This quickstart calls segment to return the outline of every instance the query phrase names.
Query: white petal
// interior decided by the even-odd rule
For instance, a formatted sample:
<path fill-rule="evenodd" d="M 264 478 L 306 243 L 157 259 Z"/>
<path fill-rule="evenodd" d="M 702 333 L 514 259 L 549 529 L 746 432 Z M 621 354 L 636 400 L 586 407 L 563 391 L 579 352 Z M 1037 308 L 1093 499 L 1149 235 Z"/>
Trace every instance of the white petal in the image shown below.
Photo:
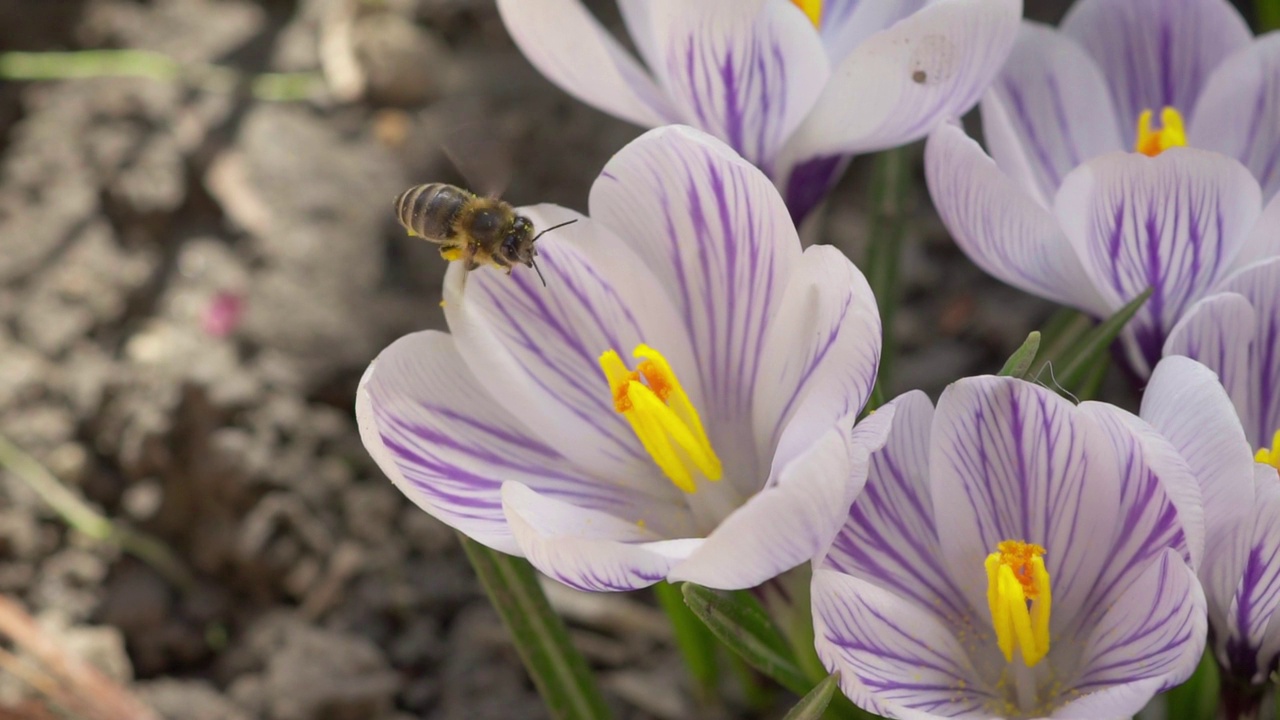
<path fill-rule="evenodd" d="M 812 611 L 817 652 L 827 670 L 841 673 L 840 688 L 856 705 L 872 713 L 907 720 L 924 720 L 940 717 L 960 717 L 986 720 L 999 718 L 988 709 L 999 699 L 973 669 L 964 645 L 955 637 L 957 632 L 974 633 L 974 628 L 954 628 L 943 624 L 936 615 L 870 582 L 828 570 L 816 570 L 812 583 Z M 976 643 L 971 634 L 968 643 Z"/>
<path fill-rule="evenodd" d="M 531 564 L 548 576 L 574 588 L 586 591 L 625 591 L 649 586 L 663 579 L 669 569 L 692 551 L 702 541 L 695 539 L 661 540 L 636 522 L 627 522 L 612 515 L 584 509 L 547 497 L 518 482 L 504 482 L 501 491 L 502 504 L 516 541 Z"/>
<path fill-rule="evenodd" d="M 1205 515 L 1206 543 L 1211 546 L 1223 542 L 1248 508 L 1252 493 L 1247 479 L 1252 475 L 1253 454 L 1231 400 L 1212 371 L 1199 363 L 1185 357 L 1166 357 L 1157 366 L 1143 396 L 1140 416 L 1172 443 L 1186 461 L 1199 483 Z"/>
<path fill-rule="evenodd" d="M 816 30 L 804 14 L 788 0 L 653 0 L 649 12 L 657 58 L 653 69 L 683 122 L 703 130 L 727 143 L 746 159 L 768 171 L 776 153 L 810 109 L 826 83 L 831 69 Z"/>
<path fill-rule="evenodd" d="M 1238 679 L 1260 685 L 1266 682 L 1280 652 L 1280 576 L 1280 483 L 1274 466 L 1259 464 L 1255 466 L 1254 483 L 1256 497 L 1250 507 L 1250 518 L 1239 527 L 1240 552 L 1236 553 L 1237 562 L 1224 569 L 1230 572 L 1224 579 L 1234 581 L 1228 588 L 1209 580 L 1205 582 L 1206 594 L 1227 589 L 1229 594 L 1210 599 L 1210 605 L 1227 599 L 1225 622 L 1213 627 L 1219 638 L 1219 657 Z"/>
<path fill-rule="evenodd" d="M 897 398 L 887 406 L 895 409 L 892 431 L 885 446 L 873 453 L 866 486 L 853 505 L 822 566 L 864 579 L 948 621 L 961 622 L 971 614 L 960 592 L 953 584 L 938 541 L 931 495 L 928 460 L 933 408 L 924 392 L 914 391 Z"/>
<path fill-rule="evenodd" d="M 1014 540 L 1038 544 L 1046 548 L 1045 563 L 1053 582 L 1053 633 L 1068 632 L 1094 592 L 1094 585 L 1115 542 L 1109 541 L 1125 512 L 1135 508 L 1123 506 L 1116 450 L 1099 427 L 1069 402 L 1046 389 L 1024 381 L 990 376 L 964 379 L 949 386 L 940 397 L 933 420 L 929 465 L 938 539 L 952 579 L 975 609 L 987 607 L 987 581 L 982 563 L 1001 541 Z"/>
<path fill-rule="evenodd" d="M 1262 213 L 1249 235 L 1245 245 L 1236 259 L 1236 267 L 1241 268 L 1261 260 L 1280 256 L 1280 194 L 1276 194 L 1264 207 Z"/>
<path fill-rule="evenodd" d="M 861 272 L 838 250 L 830 246 L 808 247 L 790 279 L 764 341 L 761 368 L 754 393 L 754 419 L 758 447 L 772 455 L 772 472 L 778 471 L 812 444 L 840 418 L 862 410 L 874 384 L 880 354 L 881 336 L 880 318 L 873 293 Z"/>
<path fill-rule="evenodd" d="M 1280 123 L 1273 122 L 1280 112 L 1280 33 L 1272 33 L 1256 40 L 1220 63 L 1206 82 L 1188 123 L 1188 141 L 1192 146 L 1220 152 L 1237 158 L 1251 170 L 1263 188 L 1264 197 L 1272 199 L 1280 188 Z"/>
<path fill-rule="evenodd" d="M 1229 55 L 1249 42 L 1252 35 L 1243 19 L 1227 0 L 1082 0 L 1074 5 L 1061 24 L 1062 31 L 1076 39 L 1088 50 L 1108 78 L 1119 115 L 1124 126 L 1126 145 L 1131 147 L 1135 141 L 1137 120 L 1141 112 L 1171 106 L 1184 113 L 1190 113 L 1211 71 Z"/>
<path fill-rule="evenodd" d="M 1253 416 L 1252 409 L 1256 402 L 1251 390 L 1251 379 L 1254 375 L 1252 353 L 1257 321 L 1256 314 L 1248 299 L 1238 293 L 1222 292 L 1208 297 L 1192 305 L 1170 333 L 1163 350 L 1165 356 L 1183 355 L 1200 362 L 1216 373 L 1232 402 L 1237 416 L 1242 423 Z"/>
<path fill-rule="evenodd" d="M 529 61 L 549 79 L 582 101 L 615 116 L 642 126 L 657 126 L 672 121 L 675 116 L 668 102 L 642 67 L 578 0 L 497 0 L 498 9 L 511 36 Z"/>
<path fill-rule="evenodd" d="M 1053 215 L 1039 204 L 1008 176 L 957 126 L 945 124 L 932 133 L 926 147 L 926 170 L 929 189 L 939 213 L 958 244 L 974 263 L 996 277 L 1025 291 L 1102 316 L 1109 313 Z"/>
<path fill-rule="evenodd" d="M 689 520 L 664 511 L 673 494 L 660 485 L 644 486 L 625 476 L 606 480 L 594 478 L 532 434 L 520 415 L 510 413 L 491 399 L 448 334 L 429 331 L 406 336 L 389 346 L 367 370 L 358 391 L 356 409 L 362 440 L 381 468 L 403 493 L 427 512 L 485 545 L 510 553 L 518 552 L 501 509 L 499 490 L 504 480 L 518 480 L 557 498 L 600 511 L 656 515 L 664 520 L 659 528 L 677 530 Z"/>
<path fill-rule="evenodd" d="M 672 570 L 671 581 L 690 581 L 713 588 L 736 589 L 752 587 L 824 554 L 847 515 L 847 511 L 865 481 L 870 450 L 885 441 L 893 415 L 891 410 L 878 412 L 864 422 L 860 433 L 851 433 L 852 415 L 824 434 L 808 451 L 782 470 L 777 482 L 758 493 L 726 519 L 688 559 Z"/>
<path fill-rule="evenodd" d="M 880 0 L 869 2 L 862 0 L 823 0 L 820 32 L 829 57 L 836 64 L 870 37 L 918 11 L 928 4 L 928 0 Z"/>
<path fill-rule="evenodd" d="M 1148 680 L 1159 680 L 1159 685 L 1143 687 L 1152 693 L 1175 686 L 1190 677 L 1203 653 L 1207 629 L 1204 594 L 1194 573 L 1172 550 L 1166 550 L 1139 572 L 1124 594 L 1118 597 L 1089 633 L 1082 662 L 1082 674 L 1073 684 L 1072 693 L 1086 694 Z M 1128 703 L 1113 705 L 1105 711 L 1110 715 L 1128 717 L 1140 710 L 1151 698 L 1127 696 Z M 1122 698 L 1108 698 L 1117 703 Z"/>
<path fill-rule="evenodd" d="M 1105 79 L 1097 66 L 1078 43 L 1050 27 L 1025 21 L 1008 62 L 982 101 L 983 126 L 986 143 L 998 166 L 1022 187 L 1034 187 L 1038 198 L 1053 198 L 1063 178 L 1074 168 L 1097 155 L 1124 149 Z"/>
<path fill-rule="evenodd" d="M 1115 311 L 1150 287 L 1154 292 L 1128 327 L 1142 353 L 1140 370 L 1147 373 L 1157 360 L 1168 333 L 1189 305 L 1204 296 L 1233 266 L 1262 207 L 1257 182 L 1239 162 L 1216 153 L 1186 148 L 1173 148 L 1152 159 L 1136 153 L 1114 153 L 1094 159 L 1071 173 L 1060 188 L 1055 207 L 1058 220 L 1102 296 Z"/>
<path fill-rule="evenodd" d="M 963 114 L 977 102 L 1001 68 L 1015 40 L 1021 9 L 1021 0 L 940 0 L 863 42 L 837 66 L 821 97 L 790 143 L 787 153 L 793 164 L 818 156 L 859 153 L 895 147 L 924 137 L 943 120 Z"/>
<path fill-rule="evenodd" d="M 627 359 L 638 344 L 645 343 L 664 353 L 697 404 L 700 391 L 687 337 L 659 285 L 625 244 L 600 223 L 554 206 L 521 209 L 541 229 L 573 218 L 578 222 L 540 238 L 538 262 L 547 282 L 545 288 L 532 270 L 518 266 L 510 276 L 487 266 L 468 273 L 458 262 L 449 267 L 444 290 L 445 314 L 460 351 L 474 374 L 501 389 L 494 397 L 548 444 L 598 476 L 667 485 L 623 416 L 615 411 L 612 393 L 597 358 L 611 348 Z"/>
<path fill-rule="evenodd" d="M 1249 299 L 1255 311 L 1256 333 L 1253 345 L 1248 395 L 1255 400 L 1248 413 L 1242 416 L 1248 437 L 1255 447 L 1269 445 L 1276 431 L 1280 430 L 1280 258 L 1274 258 L 1253 264 L 1232 275 L 1219 288 L 1224 291 L 1238 293 Z"/>
<path fill-rule="evenodd" d="M 592 188 L 590 202 L 592 218 L 610 227 L 624 239 L 658 281 L 661 294 L 675 304 L 678 319 L 673 330 L 688 333 L 696 369 L 682 382 L 699 386 L 704 403 L 698 405 L 710 439 L 726 463 L 726 477 L 748 477 L 755 488 L 768 468 L 755 467 L 755 440 L 751 422 L 752 391 L 759 383 L 765 338 L 787 283 L 802 254 L 798 236 L 778 192 L 766 176 L 719 141 L 686 126 L 655 129 L 628 145 L 610 161 Z"/>

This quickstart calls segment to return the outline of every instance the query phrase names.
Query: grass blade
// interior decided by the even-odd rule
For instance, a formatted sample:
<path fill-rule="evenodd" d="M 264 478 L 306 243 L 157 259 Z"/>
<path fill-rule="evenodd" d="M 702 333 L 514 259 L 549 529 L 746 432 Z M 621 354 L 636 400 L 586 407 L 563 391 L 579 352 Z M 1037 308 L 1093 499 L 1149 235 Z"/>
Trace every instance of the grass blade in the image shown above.
<path fill-rule="evenodd" d="M 1152 295 L 1152 289 L 1148 289 L 1099 325 L 1084 335 L 1082 339 L 1060 359 L 1061 364 L 1054 376 L 1063 387 L 1074 392 L 1080 390 L 1084 381 L 1095 371 L 1095 367 L 1109 351 L 1109 347 L 1122 330 Z"/>
<path fill-rule="evenodd" d="M 1256 5 L 1256 11 L 1258 27 L 1260 32 L 1268 32 L 1272 30 L 1280 29 L 1280 0 L 1257 0 Z"/>
<path fill-rule="evenodd" d="M 666 582 L 659 582 L 654 588 L 658 602 L 668 617 L 672 627 L 674 638 L 699 693 L 699 701 L 704 705 L 715 705 L 719 703 L 719 674 L 716 659 L 717 644 L 714 636 L 685 603 L 683 595 L 679 588 Z"/>
<path fill-rule="evenodd" d="M 722 643 L 752 666 L 790 691 L 802 696 L 810 690 L 810 684 L 796 663 L 788 643 L 758 603 L 746 593 L 723 593 L 685 582 L 681 587 L 685 602 L 691 610 Z"/>
<path fill-rule="evenodd" d="M 807 694 L 784 716 L 783 720 L 816 720 L 822 717 L 838 688 L 839 672 L 829 676 L 815 687 Z"/>
<path fill-rule="evenodd" d="M 898 148 L 880 153 L 876 156 L 872 189 L 872 207 L 869 232 L 870 241 L 864 269 L 881 314 L 883 343 L 877 385 L 881 398 L 886 394 L 883 388 L 888 384 L 896 355 L 896 344 L 893 329 L 893 322 L 899 300 L 899 274 L 906 223 L 906 196 L 910 186 L 910 149 Z"/>
<path fill-rule="evenodd" d="M 552 609 L 539 584 L 535 572 L 526 560 L 494 551 L 460 534 L 463 547 L 489 598 L 505 624 L 524 663 L 552 717 L 564 720 L 603 720 L 611 716 L 585 660 L 571 643 L 564 622 Z"/>

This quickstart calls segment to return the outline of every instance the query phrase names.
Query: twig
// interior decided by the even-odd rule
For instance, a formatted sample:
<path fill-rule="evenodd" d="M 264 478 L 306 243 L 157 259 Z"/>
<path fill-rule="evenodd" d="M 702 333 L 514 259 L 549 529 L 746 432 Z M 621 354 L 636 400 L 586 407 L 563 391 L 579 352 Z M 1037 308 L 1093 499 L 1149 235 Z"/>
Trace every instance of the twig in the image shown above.
<path fill-rule="evenodd" d="M 0 434 L 0 466 L 10 471 L 25 483 L 71 527 L 89 537 L 113 544 L 149 565 L 180 589 L 188 590 L 194 586 L 192 575 L 177 557 L 160 541 L 146 534 L 116 524 L 95 510 L 58 480 L 52 473 L 34 458 L 15 445 L 4 436 Z"/>
<path fill-rule="evenodd" d="M 20 660 L 6 651 L 0 650 L 0 665 L 29 683 L 52 701 L 88 720 L 160 720 L 159 716 L 91 665 L 68 653 L 56 644 L 27 612 L 8 596 L 0 595 L 0 635 L 6 636 L 43 666 L 39 669 L 29 668 Z"/>
<path fill-rule="evenodd" d="M 262 100 L 286 102 L 309 100 L 323 87 L 323 78 L 317 73 L 266 73 L 247 76 L 232 68 L 209 64 L 183 64 L 164 54 L 141 50 L 87 50 L 68 52 L 12 52 L 0 54 L 0 80 L 18 80 L 25 81 L 83 79 L 114 77 L 141 77 L 163 82 L 187 81 L 207 91 L 231 94 L 245 81 L 252 96 Z"/>

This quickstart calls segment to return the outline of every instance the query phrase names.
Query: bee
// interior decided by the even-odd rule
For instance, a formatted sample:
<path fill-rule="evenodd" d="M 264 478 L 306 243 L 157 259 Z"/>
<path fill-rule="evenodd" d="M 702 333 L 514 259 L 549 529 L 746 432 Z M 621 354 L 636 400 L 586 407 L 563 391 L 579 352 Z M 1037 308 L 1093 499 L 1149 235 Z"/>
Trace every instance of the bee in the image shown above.
<path fill-rule="evenodd" d="M 512 205 L 495 197 L 482 197 L 460 187 L 442 183 L 433 183 L 415 186 L 400 194 L 394 202 L 398 220 L 410 234 L 439 244 L 441 257 L 449 261 L 461 261 L 469 272 L 484 264 L 505 269 L 509 276 L 515 264 L 522 264 L 535 270 L 545 287 L 545 281 L 533 258 L 538 254 L 534 243 L 544 234 L 577 221 L 571 220 L 536 233 L 532 221 L 516 212 Z"/>

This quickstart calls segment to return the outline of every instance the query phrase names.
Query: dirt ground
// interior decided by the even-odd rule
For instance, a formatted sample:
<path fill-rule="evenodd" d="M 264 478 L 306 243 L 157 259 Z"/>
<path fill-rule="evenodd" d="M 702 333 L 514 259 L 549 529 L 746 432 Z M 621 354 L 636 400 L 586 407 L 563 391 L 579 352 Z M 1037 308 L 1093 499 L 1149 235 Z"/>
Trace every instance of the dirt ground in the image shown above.
<path fill-rule="evenodd" d="M 513 48 L 489 0 L 275 0 L 0 0 L 0 50 L 131 48 L 158 51 L 192 66 L 213 62 L 245 73 L 322 71 L 327 87 L 310 101 L 280 102 L 257 98 L 248 83 L 216 83 L 206 72 L 182 82 L 110 79 L 0 85 L 0 432 L 47 467 L 66 488 L 113 521 L 158 536 L 196 579 L 185 589 L 114 545 L 73 529 L 14 472 L 0 472 L 0 592 L 19 601 L 61 645 L 85 658 L 172 720 L 531 719 L 546 715 L 449 530 L 409 504 L 378 471 L 359 443 L 351 411 L 357 379 L 378 350 L 402 333 L 443 324 L 438 302 L 443 265 L 433 248 L 403 237 L 389 200 L 411 183 L 461 180 L 440 149 L 459 128 L 490 127 L 494 151 L 514 169 L 506 198 L 518 203 L 555 202 L 585 210 L 586 191 L 605 160 L 639 131 L 585 107 L 544 81 Z M 891 389 L 938 389 L 960 375 L 991 371 L 1052 308 L 987 279 L 957 253 L 932 210 L 915 167 L 902 279 L 905 301 L 894 328 L 901 349 Z M 647 594 L 592 598 L 560 590 L 553 593 L 623 719 L 698 717 L 663 621 Z M 841 246 L 858 262 L 865 253 L 871 162 L 859 161 L 805 237 Z M 0 672 L 0 707 L 23 708 L 15 717 L 46 718 L 40 694 L 12 674 Z M 778 717 L 778 708 L 747 712 L 739 693 L 721 714 L 730 717 Z M 617 23 L 611 3 L 596 2 L 603 17 Z"/>

